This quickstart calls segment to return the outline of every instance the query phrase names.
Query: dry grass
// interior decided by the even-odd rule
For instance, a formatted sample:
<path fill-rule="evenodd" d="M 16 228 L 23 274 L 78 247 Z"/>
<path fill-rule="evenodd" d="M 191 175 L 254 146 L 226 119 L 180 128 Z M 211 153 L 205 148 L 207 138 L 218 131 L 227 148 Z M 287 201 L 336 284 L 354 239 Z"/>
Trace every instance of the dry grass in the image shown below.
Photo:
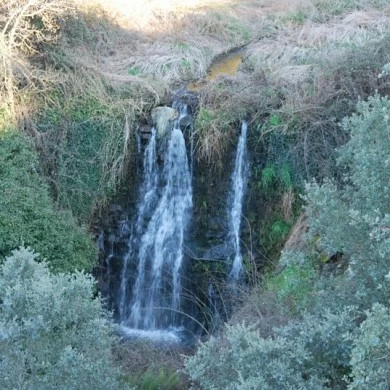
<path fill-rule="evenodd" d="M 293 156 L 295 167 L 306 179 L 313 176 L 322 177 L 335 173 L 332 158 L 333 149 L 345 142 L 345 136 L 339 129 L 337 122 L 351 111 L 358 98 L 367 96 L 377 90 L 385 94 L 389 87 L 378 79 L 382 66 L 390 61 L 387 41 L 390 34 L 390 9 L 384 1 L 357 2 L 351 0 L 337 3 L 337 12 L 332 13 L 331 2 L 321 2 L 315 1 L 291 2 L 290 13 L 285 13 L 273 19 L 263 18 L 262 33 L 263 38 L 248 45 L 241 69 L 234 77 L 225 77 L 208 84 L 201 92 L 203 108 L 218 113 L 210 136 L 205 135 L 199 144 L 200 157 L 212 161 L 219 155 L 213 150 L 228 142 L 220 128 L 225 126 L 224 115 L 229 118 L 229 125 L 237 127 L 245 115 L 263 128 L 261 137 L 266 137 L 269 132 L 277 131 L 284 136 L 295 137 L 295 149 L 290 151 Z M 261 124 L 272 114 L 280 118 L 280 125 L 265 127 Z M 273 2 L 274 8 L 281 3 Z M 216 143 L 214 149 L 210 142 Z M 376 2 L 378 9 L 373 9 Z M 297 10 L 302 13 L 294 14 Z"/>
<path fill-rule="evenodd" d="M 184 86 L 190 81 L 204 80 L 207 70 L 215 57 L 235 47 L 251 42 L 240 71 L 235 75 L 205 82 L 205 87 L 201 89 L 201 107 L 211 112 L 211 120 L 198 127 L 197 155 L 199 159 L 221 168 L 223 156 L 231 144 L 240 119 L 250 117 L 256 124 L 274 112 L 283 117 L 285 130 L 292 129 L 290 125 L 298 116 L 303 129 L 300 153 L 303 149 L 306 157 L 314 154 L 323 146 L 313 148 L 309 141 L 328 134 L 332 119 L 326 112 L 328 123 L 324 122 L 325 108 L 330 102 L 357 96 L 366 90 L 368 85 L 375 87 L 375 74 L 365 73 L 364 83 L 354 85 L 354 79 L 343 76 L 345 61 L 349 53 L 383 41 L 390 28 L 389 13 L 384 0 L 361 1 L 357 0 L 330 1 L 308 0 L 279 1 L 263 0 L 194 0 L 150 1 L 52 0 L 44 3 L 54 7 L 46 13 L 47 30 L 53 32 L 43 36 L 41 31 L 32 29 L 26 39 L 11 40 L 11 32 L 19 29 L 4 27 L 13 18 L 10 6 L 31 3 L 35 12 L 42 12 L 45 8 L 34 8 L 41 0 L 19 0 L 11 3 L 2 0 L 1 5 L 0 24 L 3 28 L 0 39 L 3 72 L 6 81 L 1 85 L 3 96 L 7 96 L 10 107 L 23 101 L 32 115 L 40 109 L 39 105 L 61 107 L 61 100 L 56 101 L 54 91 L 61 87 L 63 100 L 76 95 L 91 94 L 107 108 L 107 113 L 102 119 L 108 126 L 118 120 L 119 111 L 122 120 L 133 130 L 136 121 L 145 117 L 152 106 L 168 103 L 172 89 Z M 104 180 L 117 181 L 123 176 L 124 167 L 131 153 L 126 126 L 121 138 L 125 145 L 114 142 L 104 148 L 107 158 L 104 169 Z M 40 51 L 41 43 L 55 42 L 54 46 L 59 53 L 55 56 Z M 336 131 L 328 147 L 338 143 Z M 303 170 L 310 170 L 306 165 Z"/>
<path fill-rule="evenodd" d="M 28 60 L 28 56 L 37 52 L 37 45 L 51 41 L 59 28 L 59 16 L 72 11 L 72 3 L 68 0 L 16 0 L 11 2 L 2 0 L 0 2 L 0 74 L 2 75 L 0 85 L 0 96 L 2 101 L 0 107 L 1 111 L 7 110 L 9 119 L 14 119 L 18 96 L 18 89 L 22 88 L 28 85 L 32 86 L 36 86 L 35 80 L 37 71 Z M 34 20 L 40 20 L 40 26 L 34 23 Z"/>
<path fill-rule="evenodd" d="M 242 298 L 242 302 L 239 308 L 233 313 L 232 317 L 229 321 L 229 324 L 234 325 L 245 324 L 259 331 L 264 338 L 273 336 L 274 329 L 284 325 L 293 318 L 291 307 L 280 299 L 275 292 L 260 285 L 250 291 L 243 294 Z"/>
<path fill-rule="evenodd" d="M 302 213 L 299 217 L 291 230 L 288 238 L 284 246 L 284 249 L 289 250 L 295 250 L 302 249 L 305 244 L 306 246 L 304 239 L 304 235 L 307 231 L 308 226 L 308 222 L 306 216 Z"/>
<path fill-rule="evenodd" d="M 300 83 L 310 76 L 310 72 L 314 65 L 320 66 L 323 59 L 337 58 L 345 53 L 352 47 L 363 47 L 369 42 L 383 39 L 390 30 L 390 13 L 380 12 L 364 12 L 360 11 L 348 15 L 342 19 L 324 24 L 310 21 L 298 27 L 285 27 L 276 38 L 264 40 L 249 47 L 247 60 L 254 69 L 261 69 L 270 73 L 270 77 L 277 81 L 281 80 L 294 84 Z"/>
<path fill-rule="evenodd" d="M 115 22 L 121 30 L 108 38 L 113 49 L 107 54 L 99 55 L 99 67 L 106 73 L 115 74 L 117 78 L 125 78 L 130 74 L 153 83 L 159 80 L 171 87 L 204 77 L 214 57 L 233 48 L 247 43 L 261 32 L 264 14 L 261 1 L 247 2 L 228 0 L 140 1 L 114 1 L 109 3 L 98 0 L 83 1 L 75 0 L 79 12 L 86 14 L 94 13 Z"/>

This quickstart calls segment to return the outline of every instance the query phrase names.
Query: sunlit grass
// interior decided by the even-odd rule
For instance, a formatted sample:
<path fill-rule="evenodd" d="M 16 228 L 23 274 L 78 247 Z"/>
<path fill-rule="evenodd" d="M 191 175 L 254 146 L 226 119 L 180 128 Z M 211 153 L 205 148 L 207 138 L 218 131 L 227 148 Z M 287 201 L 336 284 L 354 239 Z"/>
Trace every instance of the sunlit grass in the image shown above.
<path fill-rule="evenodd" d="M 169 23 L 171 18 L 183 17 L 189 13 L 196 12 L 201 12 L 205 9 L 216 9 L 225 8 L 240 3 L 236 0 L 113 0 L 109 1 L 103 0 L 76 0 L 79 6 L 86 7 L 93 7 L 100 6 L 107 12 L 115 17 L 123 26 L 138 29 L 144 32 L 158 30 L 162 28 L 165 24 Z"/>

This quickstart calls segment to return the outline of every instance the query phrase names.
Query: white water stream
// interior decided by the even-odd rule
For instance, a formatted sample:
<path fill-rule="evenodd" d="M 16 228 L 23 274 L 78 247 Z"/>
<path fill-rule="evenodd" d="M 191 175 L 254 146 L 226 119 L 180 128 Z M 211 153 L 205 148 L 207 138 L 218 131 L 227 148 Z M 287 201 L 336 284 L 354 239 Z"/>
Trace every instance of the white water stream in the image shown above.
<path fill-rule="evenodd" d="M 191 176 L 187 158 L 187 154 L 184 137 L 177 122 L 171 133 L 164 159 L 164 165 L 162 173 L 158 170 L 157 159 L 156 133 L 154 129 L 144 156 L 144 179 L 141 191 L 135 227 L 132 236 L 129 241 L 129 249 L 124 259 L 121 283 L 119 305 L 119 314 L 122 325 L 128 329 L 140 329 L 146 331 L 166 330 L 179 325 L 176 320 L 181 310 L 181 299 L 182 291 L 181 274 L 183 259 L 183 245 L 192 205 L 192 195 Z M 129 280 L 129 263 L 137 261 L 137 273 L 132 290 L 128 288 Z"/>
<path fill-rule="evenodd" d="M 246 152 L 247 148 L 246 144 L 247 130 L 247 123 L 243 120 L 241 129 L 241 133 L 237 147 L 234 170 L 232 176 L 232 199 L 231 208 L 229 216 L 229 226 L 230 234 L 229 232 L 230 239 L 233 245 L 235 254 L 231 270 L 229 276 L 229 281 L 237 282 L 242 277 L 243 271 L 243 262 L 240 243 L 240 231 L 242 215 L 243 199 L 246 185 L 247 175 L 247 167 Z"/>

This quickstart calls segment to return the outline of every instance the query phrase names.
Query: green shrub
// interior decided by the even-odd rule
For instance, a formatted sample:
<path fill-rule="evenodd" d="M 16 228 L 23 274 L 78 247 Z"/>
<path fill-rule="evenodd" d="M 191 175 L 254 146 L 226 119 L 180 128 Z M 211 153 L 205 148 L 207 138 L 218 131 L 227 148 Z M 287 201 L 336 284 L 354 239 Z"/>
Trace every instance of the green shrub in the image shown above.
<path fill-rule="evenodd" d="M 201 345 L 194 357 L 190 357 L 186 362 L 186 366 L 192 380 L 198 383 L 204 389 L 315 389 L 336 388 L 344 383 L 342 378 L 349 373 L 349 358 L 352 347 L 352 341 L 344 337 L 345 333 L 349 333 L 355 328 L 354 311 L 349 308 L 335 313 L 327 311 L 320 315 L 305 315 L 303 319 L 276 330 L 274 338 L 262 338 L 258 332 L 253 331 L 244 326 L 227 327 L 225 340 L 212 339 L 206 343 Z"/>
<path fill-rule="evenodd" d="M 302 376 L 302 366 L 311 360 L 311 354 L 301 345 L 292 340 L 278 337 L 274 339 L 264 339 L 257 333 L 244 326 L 227 327 L 226 339 L 220 340 L 214 338 L 200 346 L 195 356 L 189 358 L 186 363 L 186 367 L 192 380 L 196 382 L 202 389 L 224 389 L 228 390 L 251 389 L 286 389 L 290 388 L 309 389 L 323 389 L 323 382 L 318 378 L 309 378 L 305 380 Z"/>
<path fill-rule="evenodd" d="M 293 312 L 297 312 L 306 306 L 311 299 L 311 295 L 313 290 L 313 284 L 317 277 L 315 270 L 305 264 L 304 266 L 294 265 L 287 266 L 279 273 L 268 278 L 264 287 L 265 288 L 272 291 L 279 301 L 287 305 Z"/>
<path fill-rule="evenodd" d="M 345 336 L 352 334 L 356 326 L 356 322 L 357 314 L 353 308 L 348 307 L 332 312 L 327 309 L 317 314 L 305 314 L 302 320 L 290 322 L 288 325 L 276 330 L 276 334 L 289 340 L 293 340 L 311 353 L 312 359 L 305 363 L 303 369 L 304 377 L 309 376 L 314 376 L 322 378 L 326 381 L 328 387 L 334 389 L 344 385 L 343 377 L 350 372 L 350 358 L 352 347 L 352 343 L 351 339 Z"/>
<path fill-rule="evenodd" d="M 360 326 L 356 334 L 348 338 L 353 340 L 353 347 L 351 361 L 352 371 L 351 375 L 352 381 L 347 388 L 356 390 L 371 389 L 384 390 L 390 388 L 390 364 L 389 360 L 390 350 L 390 309 L 376 303 L 371 310 L 366 312 L 367 318 Z"/>
<path fill-rule="evenodd" d="M 350 139 L 346 145 L 339 150 L 338 164 L 345 173 L 345 180 L 341 188 L 329 180 L 320 185 L 316 183 L 308 184 L 306 199 L 308 203 L 306 210 L 309 220 L 309 236 L 317 241 L 320 248 L 330 255 L 340 252 L 349 260 L 349 269 L 344 281 L 340 286 L 343 293 L 343 298 L 368 310 L 374 302 L 388 303 L 390 296 L 390 286 L 385 280 L 390 254 L 390 236 L 388 227 L 390 222 L 390 161 L 389 157 L 390 143 L 390 100 L 376 96 L 357 104 L 357 114 L 344 120 L 342 126 L 350 135 Z"/>
<path fill-rule="evenodd" d="M 78 226 L 70 213 L 65 211 L 56 210 L 52 200 L 49 195 L 48 187 L 40 178 L 38 172 L 38 161 L 32 145 L 27 138 L 15 132 L 10 131 L 0 135 L 0 260 L 9 255 L 12 250 L 22 245 L 31 246 L 43 257 L 47 259 L 51 268 L 56 271 L 72 271 L 76 269 L 91 269 L 97 258 L 97 252 L 94 245 L 84 229 Z"/>
<path fill-rule="evenodd" d="M 273 163 L 268 163 L 265 168 L 261 172 L 261 178 L 258 183 L 258 185 L 265 193 L 274 195 L 273 192 L 280 192 L 288 190 L 293 188 L 294 182 L 293 184 L 292 169 L 288 164 L 284 164 L 280 165 Z"/>
<path fill-rule="evenodd" d="M 32 389 L 116 389 L 121 387 L 117 379 L 119 373 L 113 364 L 111 350 L 114 339 L 109 318 L 102 305 L 100 298 L 94 298 L 95 290 L 95 283 L 92 277 L 83 273 L 51 275 L 46 263 L 38 263 L 33 252 L 27 249 L 21 249 L 13 252 L 0 268 L 0 388 L 5 389 L 25 388 Z"/>
<path fill-rule="evenodd" d="M 70 209 L 79 221 L 87 223 L 95 208 L 103 203 L 115 192 L 125 161 L 124 148 L 127 148 L 124 132 L 125 124 L 124 115 L 107 96 L 103 99 L 91 94 L 67 96 L 56 90 L 53 97 L 56 102 L 65 100 L 63 106 L 54 105 L 46 108 L 41 111 L 38 122 L 38 130 L 44 134 L 46 144 L 43 153 L 43 172 L 53 184 L 51 189 L 55 198 L 62 207 Z"/>
<path fill-rule="evenodd" d="M 157 372 L 151 369 L 149 369 L 142 374 L 141 376 L 137 377 L 132 377 L 128 379 L 129 383 L 139 389 L 146 390 L 168 390 L 183 389 L 182 384 L 183 385 L 179 376 L 177 373 L 168 369 L 160 368 L 161 369 Z"/>

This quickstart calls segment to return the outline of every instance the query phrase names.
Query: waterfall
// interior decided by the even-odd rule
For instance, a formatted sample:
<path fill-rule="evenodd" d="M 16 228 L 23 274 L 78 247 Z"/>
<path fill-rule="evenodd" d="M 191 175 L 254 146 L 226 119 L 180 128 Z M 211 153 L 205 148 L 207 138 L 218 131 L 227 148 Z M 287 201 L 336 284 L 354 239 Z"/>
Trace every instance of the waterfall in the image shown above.
<path fill-rule="evenodd" d="M 173 104 L 173 108 L 179 112 L 179 116 L 177 121 L 180 128 L 184 129 L 189 130 L 190 155 L 190 164 L 191 176 L 193 176 L 194 162 L 194 128 L 192 118 L 188 111 L 188 105 L 184 103 L 177 99 Z"/>
<path fill-rule="evenodd" d="M 194 132 L 191 109 L 184 100 L 174 102 L 173 107 L 157 107 L 151 116 L 157 128 L 142 130 L 137 149 L 142 160 L 141 179 L 136 206 L 130 215 L 118 205 L 113 205 L 109 215 L 111 226 L 99 235 L 98 243 L 106 252 L 105 264 L 106 272 L 103 287 L 108 293 L 123 334 L 132 337 L 145 337 L 157 340 L 178 341 L 188 341 L 203 328 L 202 321 L 209 321 L 210 327 L 217 327 L 227 314 L 218 284 L 211 277 L 206 287 L 207 304 L 210 309 L 210 316 L 206 318 L 197 305 L 199 298 L 193 299 L 193 294 L 198 292 L 195 280 L 185 279 L 186 274 L 197 264 L 184 262 L 188 254 L 184 255 L 184 248 L 188 248 L 187 234 L 194 234 L 188 229 L 192 211 L 193 195 L 192 185 L 194 164 Z M 247 152 L 247 123 L 243 121 L 237 145 L 229 195 L 227 216 L 229 233 L 224 241 L 225 258 L 231 254 L 228 275 L 229 286 L 236 287 L 243 277 L 243 258 L 240 245 L 240 236 L 243 202 L 248 173 Z M 149 134 L 148 141 L 145 141 L 145 134 Z"/>
<path fill-rule="evenodd" d="M 192 203 L 192 194 L 191 177 L 184 137 L 177 120 L 170 136 L 164 159 L 164 166 L 161 173 L 158 167 L 156 148 L 156 131 L 153 129 L 151 138 L 144 154 L 144 177 L 139 200 L 136 220 L 128 246 L 128 251 L 124 257 L 120 284 L 119 315 L 122 325 L 131 328 L 149 331 L 167 329 L 179 325 L 179 315 L 181 311 L 183 247 L 186 230 L 189 220 Z M 135 282 L 130 287 L 130 264 L 137 263 Z"/>
<path fill-rule="evenodd" d="M 142 233 L 145 222 L 153 209 L 157 200 L 157 195 L 158 173 L 156 157 L 156 129 L 153 127 L 149 143 L 145 151 L 143 163 L 144 180 L 141 186 L 140 197 L 138 204 L 135 232 L 133 226 L 131 229 L 132 233 L 128 242 L 128 249 L 123 259 L 123 263 L 119 295 L 119 317 L 121 322 L 126 321 L 128 314 L 128 295 L 130 271 L 129 266 L 135 253 L 136 241 Z M 139 279 L 144 280 L 145 264 L 140 264 L 137 282 L 139 282 Z M 142 291 L 137 291 L 138 295 Z"/>
<path fill-rule="evenodd" d="M 230 206 L 229 219 L 229 239 L 233 246 L 235 254 L 231 270 L 229 276 L 230 281 L 235 282 L 239 280 L 243 272 L 243 265 L 240 244 L 240 229 L 241 223 L 243 198 L 245 189 L 248 170 L 247 168 L 246 151 L 247 123 L 243 120 L 241 128 L 241 132 L 238 143 L 236 152 L 235 165 L 232 177 L 232 198 Z"/>

